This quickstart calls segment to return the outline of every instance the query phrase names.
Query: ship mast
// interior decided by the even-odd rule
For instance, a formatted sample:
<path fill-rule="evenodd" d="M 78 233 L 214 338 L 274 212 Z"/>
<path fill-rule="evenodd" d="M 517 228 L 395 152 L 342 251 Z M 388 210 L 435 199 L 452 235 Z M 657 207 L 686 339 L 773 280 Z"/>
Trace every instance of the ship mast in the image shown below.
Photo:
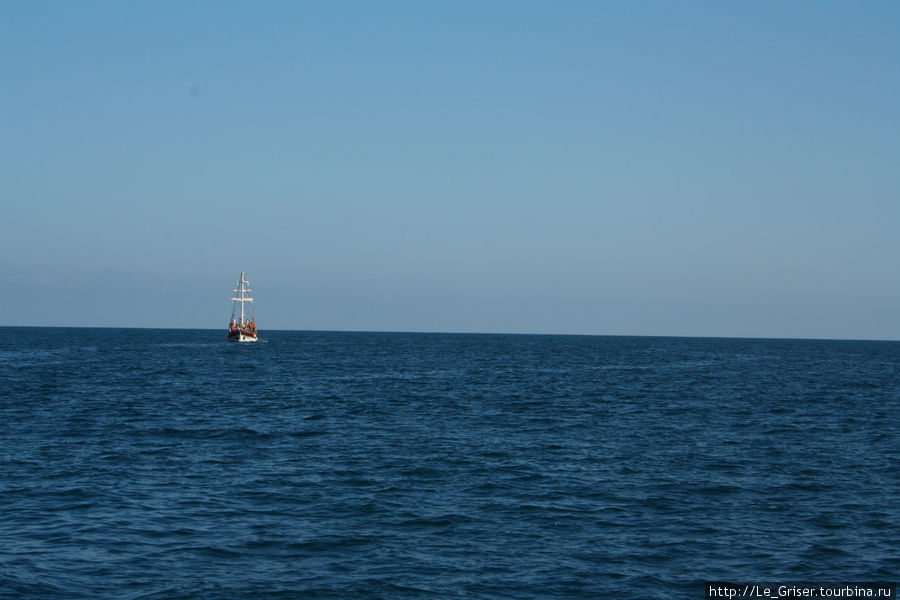
<path fill-rule="evenodd" d="M 241 313 L 239 325 L 242 329 L 245 323 L 245 316 L 244 303 L 248 302 L 253 303 L 253 297 L 246 297 L 245 294 L 253 291 L 245 286 L 249 285 L 249 282 L 245 280 L 245 274 L 242 270 L 240 280 L 236 282 L 239 288 L 232 290 L 240 296 L 236 297 L 232 297 L 232 301 L 241 303 Z M 250 310 L 252 316 L 252 307 Z"/>

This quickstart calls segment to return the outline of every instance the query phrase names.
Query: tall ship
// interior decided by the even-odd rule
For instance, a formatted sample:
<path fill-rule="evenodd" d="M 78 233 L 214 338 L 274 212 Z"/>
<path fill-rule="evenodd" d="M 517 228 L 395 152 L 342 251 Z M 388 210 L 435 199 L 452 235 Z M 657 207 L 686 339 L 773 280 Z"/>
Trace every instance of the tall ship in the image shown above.
<path fill-rule="evenodd" d="M 235 296 L 231 299 L 234 303 L 226 340 L 236 342 L 254 342 L 258 341 L 256 324 L 252 308 L 253 298 L 246 295 L 253 291 L 248 287 L 250 282 L 245 279 L 245 274 L 242 270 L 240 278 L 236 283 Z M 239 317 L 237 313 L 237 306 L 240 305 Z M 249 318 L 244 315 L 249 312 Z"/>

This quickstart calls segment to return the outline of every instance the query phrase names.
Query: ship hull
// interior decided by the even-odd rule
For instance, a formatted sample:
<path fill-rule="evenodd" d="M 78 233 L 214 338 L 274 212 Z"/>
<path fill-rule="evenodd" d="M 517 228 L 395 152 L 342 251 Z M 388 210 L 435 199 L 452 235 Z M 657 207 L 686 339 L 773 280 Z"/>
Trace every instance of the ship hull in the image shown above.
<path fill-rule="evenodd" d="M 257 342 L 258 339 L 256 335 L 250 335 L 242 333 L 237 332 L 235 333 L 230 333 L 227 338 L 228 341 L 235 342 Z"/>

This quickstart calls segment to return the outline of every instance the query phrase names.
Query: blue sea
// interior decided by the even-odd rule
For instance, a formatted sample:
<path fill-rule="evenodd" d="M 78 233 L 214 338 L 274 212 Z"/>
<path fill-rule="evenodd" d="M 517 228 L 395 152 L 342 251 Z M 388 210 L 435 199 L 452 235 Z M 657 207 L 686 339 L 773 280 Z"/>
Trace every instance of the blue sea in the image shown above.
<path fill-rule="evenodd" d="M 78 599 L 460 598 L 555 599 L 704 598 L 703 581 L 895 581 L 900 570 L 900 342 L 264 331 L 258 344 L 226 344 L 224 330 L 4 328 L 0 347 L 0 598 Z"/>

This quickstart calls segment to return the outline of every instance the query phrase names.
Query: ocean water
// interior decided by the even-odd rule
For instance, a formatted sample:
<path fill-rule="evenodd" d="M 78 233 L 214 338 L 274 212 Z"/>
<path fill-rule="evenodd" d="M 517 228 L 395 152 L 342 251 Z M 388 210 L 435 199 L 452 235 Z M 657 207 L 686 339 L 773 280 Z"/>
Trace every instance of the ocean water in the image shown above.
<path fill-rule="evenodd" d="M 262 344 L 227 344 L 224 331 L 11 328 L 0 339 L 0 598 L 95 598 L 124 599 L 217 598 L 704 598 L 703 581 L 895 581 L 900 568 L 900 343 L 888 342 L 261 331 Z"/>

